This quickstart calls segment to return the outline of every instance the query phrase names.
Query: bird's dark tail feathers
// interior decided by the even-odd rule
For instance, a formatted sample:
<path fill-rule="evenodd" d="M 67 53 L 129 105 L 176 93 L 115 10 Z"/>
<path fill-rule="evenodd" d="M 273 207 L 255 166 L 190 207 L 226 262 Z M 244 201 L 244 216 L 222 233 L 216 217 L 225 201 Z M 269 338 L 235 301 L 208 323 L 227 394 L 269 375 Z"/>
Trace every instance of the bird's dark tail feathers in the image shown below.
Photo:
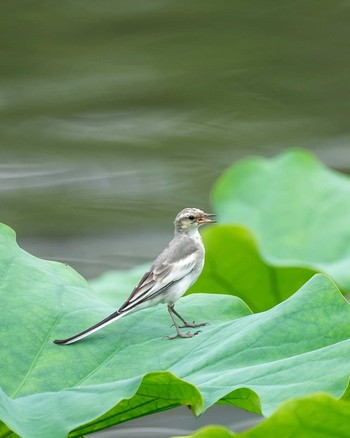
<path fill-rule="evenodd" d="M 89 328 L 69 338 L 61 340 L 55 340 L 53 341 L 55 344 L 64 345 L 70 344 L 78 341 L 108 325 L 117 320 L 128 313 L 130 312 L 124 312 L 120 313 L 119 311 L 116 311 L 101 321 L 97 323 Z"/>

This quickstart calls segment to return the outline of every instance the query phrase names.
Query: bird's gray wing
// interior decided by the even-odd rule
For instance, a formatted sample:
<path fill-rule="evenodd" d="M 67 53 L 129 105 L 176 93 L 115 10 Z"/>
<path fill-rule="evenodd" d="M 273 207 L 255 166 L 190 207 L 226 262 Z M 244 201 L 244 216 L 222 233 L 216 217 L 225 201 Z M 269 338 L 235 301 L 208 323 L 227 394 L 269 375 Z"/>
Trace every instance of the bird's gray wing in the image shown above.
<path fill-rule="evenodd" d="M 191 239 L 184 240 L 178 239 L 172 241 L 169 245 L 157 258 L 149 271 L 145 273 L 138 284 L 134 289 L 129 297 L 119 309 L 120 312 L 128 310 L 148 300 L 165 291 L 174 284 L 190 273 L 196 266 L 202 256 L 200 249 Z"/>

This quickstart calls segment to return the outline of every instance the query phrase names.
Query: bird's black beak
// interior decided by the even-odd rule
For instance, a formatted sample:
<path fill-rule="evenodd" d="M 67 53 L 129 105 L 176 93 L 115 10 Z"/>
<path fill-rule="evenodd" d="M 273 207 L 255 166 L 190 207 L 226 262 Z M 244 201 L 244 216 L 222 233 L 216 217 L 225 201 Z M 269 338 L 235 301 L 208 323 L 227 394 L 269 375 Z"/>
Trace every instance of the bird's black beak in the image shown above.
<path fill-rule="evenodd" d="M 214 219 L 210 219 L 218 216 L 215 214 L 209 214 L 205 213 L 203 217 L 198 218 L 197 221 L 200 224 L 211 223 L 215 223 L 218 222 Z"/>

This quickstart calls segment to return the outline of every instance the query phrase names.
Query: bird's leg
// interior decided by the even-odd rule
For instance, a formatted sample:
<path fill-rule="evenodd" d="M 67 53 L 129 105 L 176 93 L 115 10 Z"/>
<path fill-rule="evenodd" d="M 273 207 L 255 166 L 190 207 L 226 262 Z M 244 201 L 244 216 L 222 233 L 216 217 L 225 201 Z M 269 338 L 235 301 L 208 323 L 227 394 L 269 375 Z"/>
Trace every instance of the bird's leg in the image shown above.
<path fill-rule="evenodd" d="M 210 323 L 206 322 L 202 323 L 195 323 L 195 321 L 191 322 L 193 323 L 187 321 L 175 310 L 174 305 L 171 306 L 171 310 L 184 324 L 183 326 L 179 326 L 179 328 L 191 327 L 192 328 L 201 327 L 206 325 Z"/>
<path fill-rule="evenodd" d="M 174 339 L 179 337 L 182 338 L 190 338 L 198 334 L 200 332 L 198 331 L 193 333 L 189 332 L 189 331 L 185 333 L 181 333 L 179 329 L 179 326 L 175 320 L 173 313 L 177 314 L 173 309 L 173 305 L 168 305 L 168 311 L 171 317 L 177 332 L 177 334 L 172 336 L 166 336 L 167 339 Z"/>

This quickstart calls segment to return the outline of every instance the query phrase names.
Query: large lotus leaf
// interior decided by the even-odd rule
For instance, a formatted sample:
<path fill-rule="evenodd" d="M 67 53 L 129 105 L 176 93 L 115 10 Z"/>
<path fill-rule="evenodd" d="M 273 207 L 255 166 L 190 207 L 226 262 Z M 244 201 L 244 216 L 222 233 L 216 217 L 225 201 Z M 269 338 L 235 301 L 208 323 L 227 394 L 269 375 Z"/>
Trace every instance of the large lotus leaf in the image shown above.
<path fill-rule="evenodd" d="M 350 423 L 350 403 L 341 400 L 337 400 L 327 394 L 318 394 L 301 399 L 290 400 L 282 404 L 274 414 L 258 425 L 251 430 L 236 434 L 220 426 L 210 426 L 200 429 L 188 438 L 211 438 L 215 436 L 217 438 L 273 438 L 277 437 L 290 438 L 294 437 L 303 438 L 334 438 L 349 437 Z"/>
<path fill-rule="evenodd" d="M 202 319 L 210 322 L 199 335 L 191 339 L 165 340 L 164 335 L 172 331 L 167 313 L 163 306 L 147 309 L 128 316 L 76 344 L 61 347 L 52 343 L 53 339 L 68 336 L 84 328 L 110 313 L 114 308 L 95 296 L 85 280 L 66 265 L 37 259 L 16 246 L 14 232 L 5 226 L 0 226 L 0 289 L 2 312 L 0 331 L 1 354 L 0 373 L 0 400 L 1 436 L 7 436 L 11 430 L 25 438 L 64 437 L 72 430 L 71 436 L 78 436 L 133 418 L 184 404 L 191 405 L 196 416 L 215 402 L 234 403 L 256 412 L 261 407 L 263 414 L 270 414 L 285 400 L 323 390 L 339 398 L 346 388 L 349 372 L 350 338 L 350 312 L 349 305 L 329 278 L 318 274 L 289 299 L 266 312 L 253 315 L 240 299 L 226 295 L 194 294 L 180 300 L 178 310 L 191 319 Z"/>
<path fill-rule="evenodd" d="M 233 165 L 218 181 L 213 191 L 213 203 L 219 215 L 220 222 L 243 225 L 253 232 L 263 257 L 273 265 L 282 266 L 302 266 L 328 273 L 344 291 L 350 291 L 350 228 L 349 224 L 350 210 L 350 178 L 327 168 L 306 151 L 291 150 L 271 160 L 256 158 L 247 159 Z"/>
<path fill-rule="evenodd" d="M 218 225 L 207 228 L 203 234 L 203 238 L 206 249 L 206 259 L 204 269 L 201 275 L 189 292 L 229 293 L 243 299 L 253 311 L 261 311 L 272 307 L 290 296 L 315 274 L 314 270 L 307 268 L 291 266 L 276 266 L 266 261 L 261 255 L 251 232 L 245 228 L 231 225 Z"/>

